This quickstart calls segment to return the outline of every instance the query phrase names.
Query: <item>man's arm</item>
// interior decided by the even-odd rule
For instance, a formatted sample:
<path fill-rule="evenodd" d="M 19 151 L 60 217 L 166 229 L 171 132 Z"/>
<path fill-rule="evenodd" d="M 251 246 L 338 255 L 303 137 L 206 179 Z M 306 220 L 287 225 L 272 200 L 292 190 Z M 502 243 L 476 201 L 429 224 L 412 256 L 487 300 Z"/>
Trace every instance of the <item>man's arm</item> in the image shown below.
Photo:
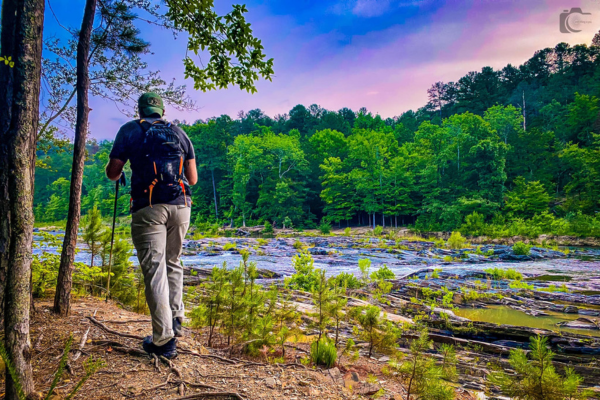
<path fill-rule="evenodd" d="M 106 167 L 106 175 L 110 180 L 115 181 L 116 181 L 120 178 L 123 168 L 125 164 L 122 160 L 114 158 L 111 158 L 108 163 Z"/>
<path fill-rule="evenodd" d="M 184 173 L 187 180 L 190 186 L 191 185 L 192 186 L 196 184 L 198 179 L 195 159 L 190 159 L 186 161 L 185 160 L 184 167 L 185 165 Z M 107 167 L 107 172 L 108 170 L 108 165 Z"/>

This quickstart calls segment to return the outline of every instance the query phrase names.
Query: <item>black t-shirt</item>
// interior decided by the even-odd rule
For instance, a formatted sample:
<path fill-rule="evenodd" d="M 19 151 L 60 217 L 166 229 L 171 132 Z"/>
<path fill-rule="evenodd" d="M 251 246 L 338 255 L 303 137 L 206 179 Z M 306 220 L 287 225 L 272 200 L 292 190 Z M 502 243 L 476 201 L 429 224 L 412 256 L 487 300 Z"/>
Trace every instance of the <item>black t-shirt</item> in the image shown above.
<path fill-rule="evenodd" d="M 131 177 L 131 184 L 134 185 L 140 180 L 142 176 L 140 172 L 136 171 L 137 161 L 138 157 L 143 156 L 138 152 L 143 142 L 145 133 L 138 120 L 133 120 L 123 125 L 118 132 L 116 137 L 109 157 L 112 159 L 118 159 L 125 163 L 131 161 L 132 176 Z M 195 155 L 193 146 L 189 138 L 182 129 L 172 124 L 175 134 L 178 134 L 185 156 L 185 161 L 195 159 Z M 149 200 L 146 196 L 139 198 L 132 198 L 132 213 L 149 205 Z M 191 205 L 191 191 L 186 191 L 186 196 L 182 195 L 175 199 L 166 203 L 174 205 Z M 151 123 L 160 119 L 156 118 L 145 118 L 145 120 Z M 185 186 L 189 187 L 184 174 Z"/>

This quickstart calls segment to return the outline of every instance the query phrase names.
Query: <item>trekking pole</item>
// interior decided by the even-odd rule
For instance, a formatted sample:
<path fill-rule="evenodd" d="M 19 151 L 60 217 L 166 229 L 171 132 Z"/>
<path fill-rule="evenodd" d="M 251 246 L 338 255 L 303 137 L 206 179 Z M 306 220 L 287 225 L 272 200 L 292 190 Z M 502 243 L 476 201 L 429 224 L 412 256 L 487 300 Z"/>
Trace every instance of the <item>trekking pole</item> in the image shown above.
<path fill-rule="evenodd" d="M 110 296 L 110 281 L 111 277 L 112 261 L 114 242 L 115 226 L 118 201 L 119 186 L 120 182 L 125 182 L 124 173 L 122 173 L 120 178 L 115 183 L 115 198 L 114 205 L 112 226 L 111 237 L 111 244 L 109 256 L 108 275 L 107 282 L 107 286 L 106 303 Z"/>

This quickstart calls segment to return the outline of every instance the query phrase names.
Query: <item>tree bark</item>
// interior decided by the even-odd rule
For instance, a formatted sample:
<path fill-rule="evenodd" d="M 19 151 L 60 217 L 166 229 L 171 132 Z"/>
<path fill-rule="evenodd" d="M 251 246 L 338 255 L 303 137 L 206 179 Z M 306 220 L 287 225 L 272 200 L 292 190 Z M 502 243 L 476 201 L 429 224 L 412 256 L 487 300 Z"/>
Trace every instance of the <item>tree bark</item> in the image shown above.
<path fill-rule="evenodd" d="M 88 103 L 89 73 L 88 69 L 91 40 L 91 34 L 93 26 L 97 0 L 86 0 L 85 9 L 77 47 L 77 115 L 75 131 L 74 149 L 69 202 L 69 208 L 61 258 L 54 302 L 54 312 L 64 316 L 68 315 L 70 311 L 70 300 L 72 284 L 72 272 L 77 240 L 80 216 L 82 183 L 85 155 L 85 147 L 87 135 L 89 110 Z"/>
<path fill-rule="evenodd" d="M 0 62 L 0 301 L 0 317 L 4 323 L 5 334 L 4 341 L 6 349 L 19 377 L 19 381 L 26 395 L 34 392 L 31 364 L 31 346 L 29 333 L 30 313 L 30 288 L 34 215 L 33 210 L 33 198 L 37 129 L 38 131 L 43 26 L 45 5 L 43 0 L 3 0 L 0 45 L 2 57 L 11 57 L 14 67 Z M 18 396 L 10 374 L 6 374 L 6 400 L 16 400 Z"/>

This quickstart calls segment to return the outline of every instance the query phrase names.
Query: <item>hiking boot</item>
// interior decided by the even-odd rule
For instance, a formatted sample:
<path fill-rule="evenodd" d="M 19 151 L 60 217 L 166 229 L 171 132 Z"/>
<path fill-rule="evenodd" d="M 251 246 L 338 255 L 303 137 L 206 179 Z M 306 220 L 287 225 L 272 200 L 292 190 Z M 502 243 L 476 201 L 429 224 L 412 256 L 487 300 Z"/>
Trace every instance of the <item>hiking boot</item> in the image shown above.
<path fill-rule="evenodd" d="M 182 325 L 183 319 L 182 317 L 175 317 L 174 319 L 173 317 L 173 322 L 172 327 L 174 334 L 175 337 L 183 337 L 183 329 Z"/>
<path fill-rule="evenodd" d="M 176 348 L 177 340 L 176 338 L 172 338 L 169 342 L 161 346 L 156 346 L 152 341 L 152 336 L 148 336 L 144 338 L 142 345 L 146 352 L 150 354 L 154 354 L 158 356 L 163 356 L 168 359 L 172 359 L 177 356 L 177 352 Z"/>

